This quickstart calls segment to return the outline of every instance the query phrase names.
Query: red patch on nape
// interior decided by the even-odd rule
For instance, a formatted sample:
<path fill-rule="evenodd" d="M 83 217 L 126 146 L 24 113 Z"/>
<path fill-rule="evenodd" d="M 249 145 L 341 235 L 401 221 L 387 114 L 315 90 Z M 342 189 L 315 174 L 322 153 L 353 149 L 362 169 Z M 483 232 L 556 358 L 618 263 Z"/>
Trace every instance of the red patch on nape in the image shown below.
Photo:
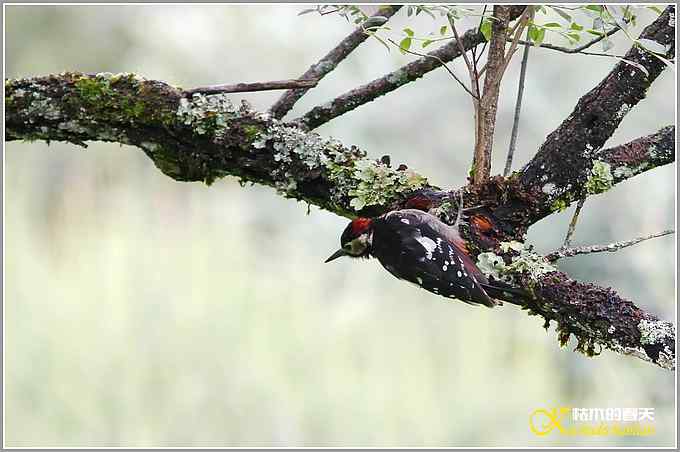
<path fill-rule="evenodd" d="M 360 235 L 368 229 L 372 222 L 371 218 L 360 217 L 355 219 L 351 222 L 352 233 L 356 236 Z"/>

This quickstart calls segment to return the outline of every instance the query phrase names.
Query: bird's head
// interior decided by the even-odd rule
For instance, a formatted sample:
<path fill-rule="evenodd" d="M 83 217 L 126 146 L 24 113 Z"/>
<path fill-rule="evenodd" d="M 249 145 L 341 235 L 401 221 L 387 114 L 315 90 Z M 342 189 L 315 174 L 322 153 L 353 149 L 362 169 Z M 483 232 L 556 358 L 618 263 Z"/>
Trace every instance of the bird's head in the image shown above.
<path fill-rule="evenodd" d="M 370 250 L 373 221 L 369 218 L 360 217 L 351 221 L 349 225 L 346 227 L 341 236 L 341 248 L 329 257 L 325 262 L 329 262 L 343 256 L 356 257 L 367 257 Z"/>

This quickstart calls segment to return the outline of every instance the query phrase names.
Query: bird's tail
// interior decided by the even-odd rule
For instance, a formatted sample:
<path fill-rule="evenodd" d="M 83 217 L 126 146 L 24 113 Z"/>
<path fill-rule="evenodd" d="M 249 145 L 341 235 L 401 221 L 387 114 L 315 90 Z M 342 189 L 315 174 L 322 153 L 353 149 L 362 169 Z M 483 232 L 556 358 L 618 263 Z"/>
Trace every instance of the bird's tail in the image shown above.
<path fill-rule="evenodd" d="M 482 283 L 480 284 L 488 295 L 492 298 L 504 301 L 519 306 L 524 306 L 527 299 L 531 298 L 531 294 L 525 290 L 516 288 L 500 281 L 495 281 L 492 283 Z"/>

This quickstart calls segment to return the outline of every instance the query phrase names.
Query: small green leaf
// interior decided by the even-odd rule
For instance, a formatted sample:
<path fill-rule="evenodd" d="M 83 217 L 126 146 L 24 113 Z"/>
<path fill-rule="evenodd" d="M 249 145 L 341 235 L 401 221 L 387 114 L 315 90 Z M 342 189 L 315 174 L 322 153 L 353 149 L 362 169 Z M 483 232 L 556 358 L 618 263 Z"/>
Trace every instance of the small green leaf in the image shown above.
<path fill-rule="evenodd" d="M 486 41 L 490 41 L 492 32 L 492 25 L 490 20 L 485 19 L 482 23 L 480 29 L 480 31 L 484 37 Z"/>
<path fill-rule="evenodd" d="M 571 22 L 570 30 L 582 31 L 584 28 L 583 26 L 575 22 L 573 22 L 572 24 Z"/>
<path fill-rule="evenodd" d="M 560 8 L 552 7 L 553 11 L 554 11 L 564 19 L 570 22 L 572 21 L 572 17 L 567 13 L 565 12 Z"/>
<path fill-rule="evenodd" d="M 591 29 L 587 29 L 586 32 L 599 37 L 605 35 L 603 32 Z"/>
<path fill-rule="evenodd" d="M 441 26 L 440 31 L 440 35 L 444 36 L 446 33 L 448 28 L 445 24 L 444 26 Z"/>
<path fill-rule="evenodd" d="M 414 31 L 412 29 L 408 28 L 404 28 L 403 30 L 405 34 L 409 37 L 413 37 L 414 35 Z"/>
<path fill-rule="evenodd" d="M 535 43 L 537 38 L 538 28 L 533 25 L 528 26 L 527 35 L 529 39 L 529 40 Z"/>
<path fill-rule="evenodd" d="M 540 45 L 544 40 L 545 36 L 545 29 L 539 29 L 537 34 L 536 45 Z"/>
<path fill-rule="evenodd" d="M 647 8 L 655 12 L 660 15 L 661 14 L 664 12 L 658 7 L 656 6 L 647 6 Z"/>
<path fill-rule="evenodd" d="M 599 5 L 588 5 L 584 7 L 584 9 L 600 13 L 603 11 L 603 7 Z"/>
<path fill-rule="evenodd" d="M 548 28 L 560 28 L 563 26 L 560 24 L 555 22 L 552 22 L 544 24 L 541 26 Z"/>
<path fill-rule="evenodd" d="M 405 37 L 407 38 L 402 39 L 399 45 L 401 53 L 405 53 L 410 49 L 412 43 L 412 39 L 409 37 Z"/>
<path fill-rule="evenodd" d="M 545 28 L 539 28 L 533 25 L 528 28 L 527 34 L 530 40 L 538 47 L 543 41 L 545 36 Z"/>
<path fill-rule="evenodd" d="M 580 35 L 576 33 L 567 33 L 567 36 L 572 40 L 575 42 L 580 42 Z"/>
<path fill-rule="evenodd" d="M 435 41 L 428 39 L 422 42 L 422 48 L 424 48 L 430 45 Z"/>
<path fill-rule="evenodd" d="M 373 16 L 364 21 L 363 26 L 365 28 L 379 27 L 380 26 L 386 23 L 388 20 L 386 17 L 382 16 Z"/>

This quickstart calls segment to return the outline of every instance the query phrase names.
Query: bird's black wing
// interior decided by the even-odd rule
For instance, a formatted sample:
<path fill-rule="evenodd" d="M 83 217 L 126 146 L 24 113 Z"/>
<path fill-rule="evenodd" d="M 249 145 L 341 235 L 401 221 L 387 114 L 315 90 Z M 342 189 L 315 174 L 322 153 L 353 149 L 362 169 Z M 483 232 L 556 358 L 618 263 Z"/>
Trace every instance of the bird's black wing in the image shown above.
<path fill-rule="evenodd" d="M 487 281 L 465 253 L 428 225 L 421 223 L 416 225 L 406 222 L 409 218 L 401 218 L 397 215 L 391 215 L 386 218 L 379 218 L 374 220 L 371 252 L 389 272 L 398 278 L 409 281 L 433 293 L 450 298 L 456 298 L 471 304 L 481 304 L 491 307 L 498 304 L 486 294 L 481 285 Z"/>

